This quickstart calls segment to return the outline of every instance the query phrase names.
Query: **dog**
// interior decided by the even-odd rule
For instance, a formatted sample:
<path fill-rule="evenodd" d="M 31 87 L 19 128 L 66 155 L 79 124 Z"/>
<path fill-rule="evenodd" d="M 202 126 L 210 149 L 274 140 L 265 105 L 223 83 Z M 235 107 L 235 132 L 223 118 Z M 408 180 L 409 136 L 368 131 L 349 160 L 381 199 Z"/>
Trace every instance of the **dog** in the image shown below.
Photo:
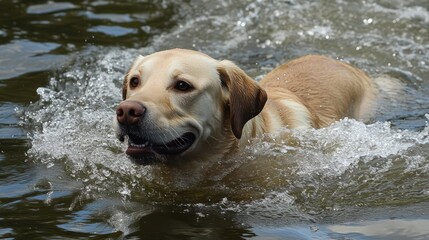
<path fill-rule="evenodd" d="M 114 122 L 116 135 L 121 142 L 128 138 L 127 155 L 140 164 L 159 162 L 169 163 L 212 158 L 219 159 L 235 152 L 251 139 L 267 133 L 274 133 L 283 128 L 295 129 L 318 128 L 325 127 L 345 117 L 366 121 L 371 117 L 376 101 L 378 91 L 373 81 L 363 71 L 343 62 L 319 55 L 304 56 L 281 65 L 270 72 L 258 83 L 232 62 L 228 60 L 218 61 L 203 53 L 184 49 L 172 49 L 154 53 L 147 56 L 138 56 L 125 76 L 122 91 L 123 101 L 118 105 Z"/>

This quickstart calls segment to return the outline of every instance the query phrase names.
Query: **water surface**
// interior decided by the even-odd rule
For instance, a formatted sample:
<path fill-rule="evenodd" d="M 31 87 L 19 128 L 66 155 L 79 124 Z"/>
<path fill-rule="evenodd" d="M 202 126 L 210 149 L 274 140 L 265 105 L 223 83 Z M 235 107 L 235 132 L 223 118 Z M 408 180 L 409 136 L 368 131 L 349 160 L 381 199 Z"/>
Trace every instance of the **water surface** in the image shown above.
<path fill-rule="evenodd" d="M 273 2 L 257 1 L 137 1 L 27 2 L 3 1 L 0 17 L 0 237 L 43 239 L 63 238 L 160 239 L 427 239 L 429 219 L 429 125 L 429 4 L 422 1 L 325 1 L 313 2 L 294 0 Z M 115 139 L 111 124 L 115 107 L 121 99 L 121 84 L 124 73 L 137 55 L 175 47 L 196 49 L 219 59 L 231 59 L 257 80 L 280 63 L 305 54 L 322 54 L 350 63 L 363 69 L 382 84 L 381 79 L 393 79 L 402 86 L 398 95 L 386 96 L 373 122 L 366 124 L 348 118 L 324 129 L 294 131 L 286 130 L 254 140 L 249 146 L 232 158 L 219 161 L 194 163 L 193 170 L 173 169 L 163 166 L 135 166 L 123 154 L 125 146 Z M 286 134 L 292 134 L 297 141 L 293 144 L 283 141 Z"/>

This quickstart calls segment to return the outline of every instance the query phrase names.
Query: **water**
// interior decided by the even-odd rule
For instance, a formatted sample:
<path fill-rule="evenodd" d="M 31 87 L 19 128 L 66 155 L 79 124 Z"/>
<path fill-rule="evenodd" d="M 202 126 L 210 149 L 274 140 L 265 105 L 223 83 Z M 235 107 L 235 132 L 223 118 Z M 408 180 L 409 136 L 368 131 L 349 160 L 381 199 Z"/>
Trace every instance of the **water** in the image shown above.
<path fill-rule="evenodd" d="M 55 238 L 162 239 L 429 239 L 429 233 L 429 170 L 429 3 L 422 1 L 298 1 L 224 1 L 120 1 L 49 2 L 25 3 L 2 1 L 0 25 L 0 238 L 51 239 Z M 121 84 L 124 73 L 137 55 L 174 47 L 189 48 L 202 51 L 216 58 L 233 60 L 257 81 L 281 62 L 310 53 L 322 54 L 351 63 L 365 70 L 381 84 L 383 79 L 395 79 L 401 86 L 399 94 L 385 96 L 375 118 L 369 125 L 350 119 L 342 120 L 325 129 L 293 131 L 286 129 L 276 134 L 253 140 L 249 146 L 232 158 L 211 162 L 198 162 L 189 167 L 135 166 L 123 155 L 125 146 L 115 139 L 111 124 L 115 107 L 121 99 Z M 296 141 L 286 143 L 283 136 L 291 133 Z"/>

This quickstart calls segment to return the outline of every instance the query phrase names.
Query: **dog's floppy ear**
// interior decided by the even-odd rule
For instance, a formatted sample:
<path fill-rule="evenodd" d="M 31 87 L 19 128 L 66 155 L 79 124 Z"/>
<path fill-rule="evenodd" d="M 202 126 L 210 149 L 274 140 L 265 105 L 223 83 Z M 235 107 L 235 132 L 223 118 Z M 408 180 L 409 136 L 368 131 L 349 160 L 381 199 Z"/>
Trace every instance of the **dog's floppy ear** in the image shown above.
<path fill-rule="evenodd" d="M 128 77 L 128 73 L 127 73 L 124 78 L 123 82 L 122 91 L 122 100 L 125 100 L 126 99 L 128 84 L 128 80 L 127 82 Z"/>
<path fill-rule="evenodd" d="M 130 73 L 131 70 L 135 68 L 143 61 L 144 57 L 145 56 L 139 55 L 135 60 L 129 69 L 128 69 L 127 73 L 124 78 L 122 89 L 122 97 L 124 101 L 126 98 L 128 86 L 128 77 Z"/>
<path fill-rule="evenodd" d="M 251 78 L 242 70 L 229 60 L 224 60 L 219 63 L 217 69 L 223 86 L 227 88 L 229 93 L 229 106 L 231 125 L 232 130 L 236 138 L 241 138 L 243 128 L 247 121 L 258 115 L 262 110 L 267 100 L 267 93 Z"/>

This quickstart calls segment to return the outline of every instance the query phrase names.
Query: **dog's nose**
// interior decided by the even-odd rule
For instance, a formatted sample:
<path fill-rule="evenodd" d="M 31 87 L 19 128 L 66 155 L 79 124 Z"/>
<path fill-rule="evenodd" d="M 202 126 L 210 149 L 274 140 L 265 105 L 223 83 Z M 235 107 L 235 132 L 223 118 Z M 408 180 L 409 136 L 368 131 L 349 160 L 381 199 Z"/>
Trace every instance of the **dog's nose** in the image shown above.
<path fill-rule="evenodd" d="M 134 101 L 122 101 L 124 102 L 120 103 L 116 110 L 117 119 L 119 123 L 127 125 L 130 125 L 138 123 L 139 119 L 143 116 L 146 110 L 146 109 L 141 103 Z"/>

